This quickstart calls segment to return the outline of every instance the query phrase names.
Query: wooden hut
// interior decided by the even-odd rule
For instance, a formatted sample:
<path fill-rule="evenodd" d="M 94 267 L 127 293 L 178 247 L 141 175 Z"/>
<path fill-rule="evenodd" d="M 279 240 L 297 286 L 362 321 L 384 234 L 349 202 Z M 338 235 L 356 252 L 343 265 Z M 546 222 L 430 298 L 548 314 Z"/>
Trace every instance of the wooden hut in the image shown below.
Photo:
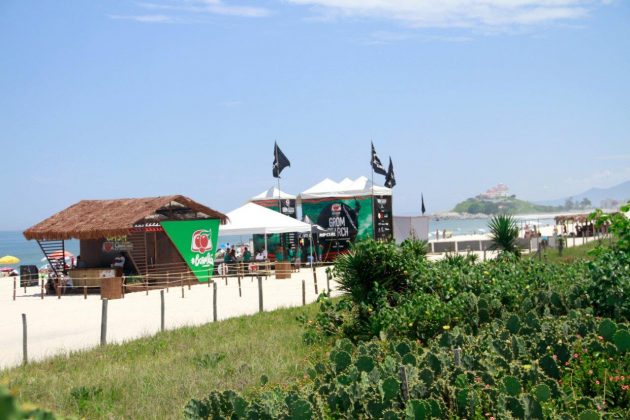
<path fill-rule="evenodd" d="M 191 249 L 201 255 L 204 262 L 213 262 L 218 223 L 224 223 L 228 218 L 223 214 L 181 195 L 107 200 L 83 200 L 31 227 L 24 232 L 25 239 L 36 240 L 46 257 L 55 276 L 68 275 L 73 279 L 74 286 L 86 285 L 92 287 L 100 287 L 103 283 L 100 278 L 128 276 L 139 276 L 146 282 L 153 281 L 168 273 L 195 275 L 202 282 L 203 278 L 192 267 L 187 254 Z M 80 241 L 80 261 L 75 268 L 65 266 L 62 261 L 56 260 L 50 255 L 63 255 L 65 248 L 65 240 L 76 239 Z M 216 227 L 210 239 L 211 244 L 195 248 L 194 235 L 200 232 L 209 232 L 213 222 Z M 124 255 L 124 267 L 112 272 L 114 259 Z M 194 236 L 186 236 L 185 226 Z M 200 255 L 194 255 L 198 262 Z"/>

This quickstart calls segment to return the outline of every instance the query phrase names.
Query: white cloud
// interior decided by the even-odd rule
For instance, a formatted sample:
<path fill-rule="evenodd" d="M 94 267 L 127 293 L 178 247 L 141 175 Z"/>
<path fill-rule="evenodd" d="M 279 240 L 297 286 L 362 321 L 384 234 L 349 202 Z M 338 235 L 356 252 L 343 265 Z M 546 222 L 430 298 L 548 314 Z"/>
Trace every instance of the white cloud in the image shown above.
<path fill-rule="evenodd" d="M 172 23 L 176 21 L 176 19 L 170 16 L 164 15 L 156 15 L 158 14 L 153 15 L 149 14 L 150 15 L 110 15 L 109 18 L 116 20 L 129 20 L 144 23 Z"/>
<path fill-rule="evenodd" d="M 178 12 L 188 14 L 209 14 L 224 15 L 244 17 L 263 17 L 271 15 L 271 11 L 265 8 L 252 6 L 232 5 L 228 5 L 224 0 L 172 0 L 170 1 L 153 3 L 149 2 L 138 3 L 140 6 L 147 9 Z"/>
<path fill-rule="evenodd" d="M 284 0 L 290 3 L 298 5 L 312 6 L 312 10 L 329 18 L 333 16 L 342 17 L 364 17 L 385 18 L 403 22 L 413 27 L 487 27 L 491 28 L 534 25 L 582 18 L 588 15 L 589 11 L 596 6 L 609 3 L 609 0 Z"/>

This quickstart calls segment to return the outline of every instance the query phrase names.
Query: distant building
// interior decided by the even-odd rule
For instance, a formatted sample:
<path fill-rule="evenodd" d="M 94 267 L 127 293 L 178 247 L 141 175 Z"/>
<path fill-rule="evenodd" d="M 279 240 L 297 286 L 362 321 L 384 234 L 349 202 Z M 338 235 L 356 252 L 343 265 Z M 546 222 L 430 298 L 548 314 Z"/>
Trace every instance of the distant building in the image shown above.
<path fill-rule="evenodd" d="M 507 198 L 509 189 L 506 184 L 499 183 L 495 186 L 490 188 L 485 192 L 479 195 L 478 198 L 488 200 L 493 200 Z"/>

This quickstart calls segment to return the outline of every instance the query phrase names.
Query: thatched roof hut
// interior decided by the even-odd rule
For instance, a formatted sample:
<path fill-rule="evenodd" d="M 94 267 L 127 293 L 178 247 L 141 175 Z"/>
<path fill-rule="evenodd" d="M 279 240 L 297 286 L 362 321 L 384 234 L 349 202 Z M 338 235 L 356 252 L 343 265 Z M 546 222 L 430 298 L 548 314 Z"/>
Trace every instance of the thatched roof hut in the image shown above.
<path fill-rule="evenodd" d="M 83 200 L 31 227 L 23 233 L 27 240 L 66 240 L 71 239 L 88 240 L 129 234 L 136 224 L 144 222 L 159 222 L 163 220 L 188 220 L 212 218 L 220 219 L 223 224 L 227 219 L 224 214 L 203 205 L 187 197 L 180 195 L 158 197 L 118 199 L 110 200 Z"/>
<path fill-rule="evenodd" d="M 589 213 L 584 213 L 586 214 L 577 214 L 559 215 L 555 217 L 555 220 L 556 224 L 571 223 L 585 223 L 589 221 Z"/>

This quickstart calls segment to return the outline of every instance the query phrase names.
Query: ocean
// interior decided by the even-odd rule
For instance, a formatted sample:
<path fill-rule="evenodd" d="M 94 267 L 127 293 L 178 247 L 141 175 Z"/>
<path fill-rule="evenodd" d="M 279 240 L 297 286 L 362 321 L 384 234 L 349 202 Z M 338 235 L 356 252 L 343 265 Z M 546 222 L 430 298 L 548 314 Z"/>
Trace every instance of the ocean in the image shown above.
<path fill-rule="evenodd" d="M 39 267 L 44 265 L 47 261 L 42 261 L 43 255 L 36 241 L 27 241 L 20 231 L 0 231 L 0 256 L 11 255 L 18 257 L 22 261 L 17 265 L 35 265 Z M 440 237 L 445 230 L 455 236 L 487 233 L 488 218 L 471 219 L 431 219 L 429 226 L 429 239 L 435 239 L 435 231 L 440 230 Z M 520 228 L 526 224 L 539 226 L 554 225 L 553 215 L 544 214 L 542 215 L 528 215 L 516 216 Z M 247 236 L 220 236 L 219 245 L 246 243 L 251 239 Z M 75 255 L 79 255 L 79 240 L 68 240 L 65 249 Z"/>

